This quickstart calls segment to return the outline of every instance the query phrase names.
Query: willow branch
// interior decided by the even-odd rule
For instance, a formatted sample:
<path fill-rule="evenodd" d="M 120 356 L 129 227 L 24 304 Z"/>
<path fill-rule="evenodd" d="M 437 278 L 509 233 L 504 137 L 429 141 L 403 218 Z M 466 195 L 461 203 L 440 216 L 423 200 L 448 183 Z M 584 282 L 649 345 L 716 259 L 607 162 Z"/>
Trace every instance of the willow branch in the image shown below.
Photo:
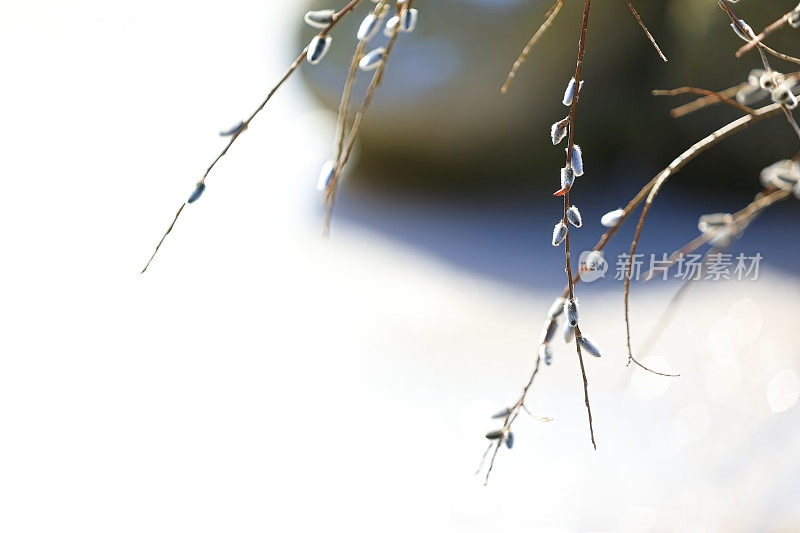
<path fill-rule="evenodd" d="M 655 39 L 644 23 L 641 17 L 635 8 L 630 0 L 626 0 L 627 3 L 630 10 L 636 19 L 642 29 L 652 44 L 656 51 L 664 62 L 668 62 L 668 60 L 661 50 Z"/>
<path fill-rule="evenodd" d="M 549 29 L 565 2 L 565 0 L 557 0 L 555 4 L 549 9 L 546 15 L 546 19 L 524 48 L 520 55 L 515 62 L 504 83 L 501 89 L 502 94 L 506 93 L 517 72 L 526 59 L 530 51 L 542 35 Z"/>
<path fill-rule="evenodd" d="M 207 178 L 216 165 L 226 154 L 242 133 L 247 130 L 253 119 L 258 115 L 277 92 L 300 66 L 308 53 L 309 48 L 307 45 L 275 85 L 271 89 L 261 103 L 241 125 L 232 133 L 228 142 L 221 152 L 206 169 L 200 181 L 203 185 Z M 321 37 L 326 37 L 339 21 L 359 4 L 362 0 L 352 0 L 333 16 L 329 25 L 317 34 Z M 167 236 L 172 230 L 186 204 L 184 203 L 178 211 L 169 227 L 161 238 L 148 262 L 139 274 L 143 274 L 149 267 Z"/>
<path fill-rule="evenodd" d="M 635 234 L 630 249 L 625 281 L 624 298 L 626 331 L 629 362 L 633 361 L 639 366 L 645 368 L 633 355 L 631 344 L 630 309 L 629 299 L 633 260 L 646 218 L 656 196 L 667 179 L 678 172 L 688 163 L 705 151 L 728 137 L 747 128 L 754 123 L 778 113 L 782 107 L 780 104 L 772 104 L 758 110 L 753 114 L 738 119 L 717 130 L 691 147 L 678 157 L 665 169 L 654 178 L 655 182 L 650 189 L 637 225 Z"/>

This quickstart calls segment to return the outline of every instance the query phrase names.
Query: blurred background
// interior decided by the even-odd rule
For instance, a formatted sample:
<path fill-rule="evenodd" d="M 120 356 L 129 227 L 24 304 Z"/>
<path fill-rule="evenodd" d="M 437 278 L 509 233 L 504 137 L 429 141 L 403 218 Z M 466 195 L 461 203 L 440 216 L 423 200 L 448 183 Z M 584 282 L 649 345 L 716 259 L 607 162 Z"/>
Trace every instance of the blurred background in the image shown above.
<path fill-rule="evenodd" d="M 416 2 L 421 14 L 416 33 L 401 36 L 339 196 L 330 240 L 320 240 L 321 208 L 315 185 L 320 165 L 331 156 L 334 116 L 356 27 L 366 8 L 336 28 L 332 53 L 318 66 L 303 65 L 213 172 L 203 199 L 187 208 L 147 275 L 137 275 L 172 216 L 224 143 L 216 134 L 246 117 L 315 32 L 301 24 L 304 11 L 330 5 L 316 2 L 143 0 L 133 5 L 87 0 L 4 2 L 0 22 L 0 64 L 5 74 L 1 101 L 4 190 L 0 200 L 2 305 L 0 309 L 0 528 L 4 531 L 488 531 L 794 531 L 799 529 L 800 357 L 791 326 L 800 311 L 799 249 L 789 230 L 800 220 L 794 198 L 764 214 L 731 251 L 764 257 L 758 281 L 711 282 L 697 286 L 646 362 L 682 377 L 668 380 L 626 367 L 621 283 L 612 277 L 579 287 L 583 324 L 604 348 L 604 358 L 587 361 L 598 451 L 589 442 L 580 373 L 572 346 L 557 345 L 553 365 L 540 373 L 528 404 L 536 414 L 555 418 L 547 424 L 522 416 L 515 425 L 516 446 L 501 452 L 488 488 L 474 475 L 495 412 L 515 401 L 533 365 L 541 320 L 563 284 L 563 251 L 548 244 L 561 207 L 551 196 L 564 153 L 549 143 L 549 126 L 566 114 L 559 101 L 574 66 L 581 2 L 571 0 L 521 70 L 506 97 L 498 92 L 508 70 L 550 3 L 518 0 Z M 584 214 L 584 227 L 573 233 L 573 251 L 590 248 L 602 232 L 599 216 L 624 204 L 676 155 L 738 114 L 720 106 L 675 121 L 668 111 L 689 98 L 650 97 L 650 89 L 688 85 L 720 90 L 743 82 L 758 57 L 733 58 L 738 42 L 714 0 L 638 1 L 637 7 L 671 61 L 661 63 L 622 1 L 598 3 L 593 10 L 577 134 L 587 170 L 573 199 Z M 641 253 L 668 253 L 695 237 L 699 214 L 740 209 L 758 192 L 758 170 L 797 151 L 797 140 L 779 116 L 721 144 L 677 175 L 662 192 L 642 236 Z M 680 284 L 673 280 L 632 287 L 633 340 L 639 347 Z M 758 30 L 795 6 L 795 2 L 742 0 L 734 8 Z M 797 34 L 787 28 L 769 40 L 774 47 L 798 56 Z M 620 231 L 607 256 L 628 250 L 633 224 Z"/>

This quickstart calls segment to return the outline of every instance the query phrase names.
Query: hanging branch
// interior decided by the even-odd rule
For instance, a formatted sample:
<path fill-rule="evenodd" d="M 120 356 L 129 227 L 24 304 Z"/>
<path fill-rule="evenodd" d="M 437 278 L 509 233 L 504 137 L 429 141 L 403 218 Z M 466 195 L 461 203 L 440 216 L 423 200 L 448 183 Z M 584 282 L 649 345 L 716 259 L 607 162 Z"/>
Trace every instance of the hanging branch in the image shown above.
<path fill-rule="evenodd" d="M 252 121 L 268 103 L 276 93 L 295 72 L 306 58 L 309 51 L 310 45 L 305 47 L 276 84 L 268 93 L 262 102 L 251 114 L 247 119 L 225 134 L 231 138 L 221 152 L 212 162 L 205 171 L 189 201 L 182 204 L 169 227 L 160 240 L 147 263 L 139 274 L 143 274 L 149 267 L 167 236 L 171 232 L 187 203 L 192 203 L 197 200 L 205 189 L 205 181 L 217 163 L 221 160 L 243 132 L 247 130 Z M 316 35 L 321 39 L 326 38 L 330 32 L 342 18 L 352 11 L 362 0 L 352 0 L 337 12 L 331 15 L 331 22 Z"/>
<path fill-rule="evenodd" d="M 668 62 L 668 60 L 661 50 L 655 39 L 644 23 L 642 19 L 630 0 L 626 0 L 627 3 L 630 10 L 636 19 L 642 29 L 652 44 L 656 51 L 664 62 Z"/>

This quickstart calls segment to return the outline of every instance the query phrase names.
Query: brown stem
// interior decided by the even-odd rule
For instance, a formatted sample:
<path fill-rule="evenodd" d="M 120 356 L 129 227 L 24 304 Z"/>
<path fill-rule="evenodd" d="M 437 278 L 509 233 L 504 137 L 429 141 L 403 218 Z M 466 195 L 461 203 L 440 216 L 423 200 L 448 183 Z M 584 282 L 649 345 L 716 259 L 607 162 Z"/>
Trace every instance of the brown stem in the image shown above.
<path fill-rule="evenodd" d="M 684 94 L 695 94 L 707 96 L 714 98 L 722 102 L 748 114 L 753 114 L 754 110 L 749 107 L 744 105 L 722 93 L 700 88 L 687 86 L 669 90 L 653 90 L 652 93 L 655 96 L 672 96 Z"/>
<path fill-rule="evenodd" d="M 566 165 L 570 167 L 572 154 L 575 144 L 575 139 L 574 135 L 577 105 L 580 97 L 580 88 L 582 76 L 582 70 L 585 53 L 589 17 L 591 6 L 591 0 L 585 0 L 578 50 L 578 55 L 575 74 L 574 94 L 569 113 L 569 139 L 567 151 L 567 160 Z M 566 272 L 568 284 L 568 296 L 570 300 L 574 300 L 574 288 L 571 265 L 570 238 L 569 224 L 567 220 L 567 212 L 570 206 L 570 192 L 568 189 L 563 196 L 563 221 L 568 227 L 565 239 L 565 254 Z M 585 402 L 587 410 L 592 445 L 596 450 L 596 443 L 594 435 L 592 417 L 588 391 L 588 382 L 579 341 L 580 335 L 580 329 L 576 326 L 576 338 L 575 343 L 584 384 Z"/>
<path fill-rule="evenodd" d="M 549 29 L 565 2 L 565 0 L 556 0 L 556 2 L 548 11 L 546 15 L 546 19 L 539 28 L 526 45 L 512 67 L 501 89 L 502 94 L 506 93 L 517 72 L 526 59 L 531 49 L 543 34 Z"/>
<path fill-rule="evenodd" d="M 778 113 L 782 107 L 780 104 L 773 104 L 757 110 L 754 114 L 743 117 L 726 125 L 692 146 L 677 158 L 665 169 L 655 177 L 646 199 L 644 207 L 639 219 L 629 253 L 629 259 L 626 272 L 624 295 L 627 344 L 629 360 L 646 369 L 633 355 L 631 344 L 630 309 L 629 295 L 634 255 L 641 235 L 644 223 L 654 200 L 661 188 L 668 178 L 676 173 L 701 153 L 733 134 L 746 128 L 758 121 Z"/>
<path fill-rule="evenodd" d="M 661 50 L 655 39 L 650 32 L 637 11 L 630 0 L 626 0 L 628 6 L 642 29 L 663 61 L 666 63 L 668 60 Z"/>
<path fill-rule="evenodd" d="M 800 3 L 796 8 L 782 16 L 782 17 L 768 26 L 758 35 L 752 40 L 740 48 L 735 54 L 736 58 L 741 58 L 746 53 L 763 41 L 764 38 L 774 31 L 784 26 L 789 20 L 795 10 L 800 8 Z"/>

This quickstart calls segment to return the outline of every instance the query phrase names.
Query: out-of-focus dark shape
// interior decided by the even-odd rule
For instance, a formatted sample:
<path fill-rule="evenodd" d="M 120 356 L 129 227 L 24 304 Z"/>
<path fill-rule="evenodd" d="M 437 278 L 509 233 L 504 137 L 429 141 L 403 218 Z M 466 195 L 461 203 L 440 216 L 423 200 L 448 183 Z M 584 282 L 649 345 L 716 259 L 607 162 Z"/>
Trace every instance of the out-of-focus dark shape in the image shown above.
<path fill-rule="evenodd" d="M 524 183 L 552 189 L 557 183 L 562 156 L 553 152 L 549 136 L 552 123 L 563 118 L 563 90 L 573 73 L 582 2 L 568 2 L 547 34 L 537 43 L 504 97 L 499 90 L 519 52 L 544 19 L 551 0 L 438 0 L 419 3 L 419 23 L 415 32 L 400 38 L 369 116 L 362 127 L 360 171 L 353 177 L 424 188 L 511 188 Z M 735 110 L 719 106 L 679 119 L 670 119 L 669 109 L 691 100 L 692 96 L 654 97 L 649 91 L 688 85 L 719 90 L 744 82 L 752 69 L 761 66 L 756 51 L 738 60 L 733 55 L 742 42 L 729 28 L 729 18 L 714 3 L 691 0 L 640 2 L 637 9 L 671 62 L 661 61 L 624 2 L 599 5 L 594 11 L 583 72 L 588 83 L 582 92 L 576 135 L 592 162 L 592 176 L 627 169 L 656 171 L 690 145 L 738 115 Z M 693 186 L 714 187 L 720 182 L 750 187 L 765 164 L 792 154 L 797 142 L 790 129 L 778 119 L 730 140 L 692 164 L 708 177 L 700 183 L 686 176 Z M 356 45 L 355 33 L 367 9 L 337 26 L 329 59 L 314 69 L 303 69 L 303 75 L 314 93 L 330 110 L 337 107 L 350 57 Z M 737 11 L 757 32 L 796 5 L 794 0 L 741 2 Z M 793 55 L 800 53 L 796 32 L 788 29 L 769 35 L 769 46 Z M 773 68 L 789 73 L 799 69 L 775 58 Z M 309 0 L 308 9 L 330 8 L 330 0 Z M 363 94 L 369 77 L 360 77 L 354 94 Z M 307 42 L 309 30 L 305 27 L 297 44 Z M 384 36 L 377 34 L 376 47 Z"/>

